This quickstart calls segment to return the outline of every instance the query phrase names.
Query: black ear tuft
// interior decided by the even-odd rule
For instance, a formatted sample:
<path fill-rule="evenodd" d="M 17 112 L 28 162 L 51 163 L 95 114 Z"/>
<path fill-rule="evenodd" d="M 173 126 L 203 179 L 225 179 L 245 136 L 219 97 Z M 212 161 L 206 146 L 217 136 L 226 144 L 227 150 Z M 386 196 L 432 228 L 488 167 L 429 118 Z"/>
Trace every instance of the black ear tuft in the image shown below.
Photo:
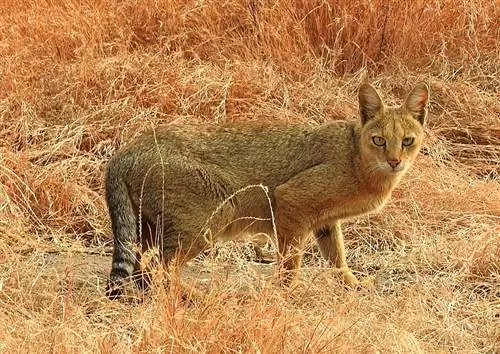
<path fill-rule="evenodd" d="M 427 114 L 427 108 L 429 100 L 429 90 L 427 85 L 423 81 L 415 86 L 408 96 L 403 106 L 404 109 L 414 117 L 423 125 L 424 125 Z"/>
<path fill-rule="evenodd" d="M 384 108 L 383 102 L 376 90 L 372 86 L 368 84 L 364 84 L 360 86 L 358 93 L 359 105 L 360 115 L 361 121 L 363 125 L 369 120 L 378 112 Z"/>

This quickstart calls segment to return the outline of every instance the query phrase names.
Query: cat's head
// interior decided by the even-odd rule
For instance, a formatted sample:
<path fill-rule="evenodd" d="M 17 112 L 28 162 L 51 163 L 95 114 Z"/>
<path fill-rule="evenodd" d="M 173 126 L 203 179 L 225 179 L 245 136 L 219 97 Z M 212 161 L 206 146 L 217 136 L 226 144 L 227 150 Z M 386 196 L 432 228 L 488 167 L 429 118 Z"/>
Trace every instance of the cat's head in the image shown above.
<path fill-rule="evenodd" d="M 419 151 L 423 137 L 423 130 L 427 113 L 427 107 L 429 99 L 429 91 L 426 83 L 418 83 L 407 97 L 405 102 L 399 107 L 387 107 L 375 89 L 370 84 L 364 84 L 360 87 L 358 96 L 361 122 L 360 148 L 363 161 L 369 163 L 371 172 L 380 172 L 392 175 L 401 173 L 406 171 Z"/>

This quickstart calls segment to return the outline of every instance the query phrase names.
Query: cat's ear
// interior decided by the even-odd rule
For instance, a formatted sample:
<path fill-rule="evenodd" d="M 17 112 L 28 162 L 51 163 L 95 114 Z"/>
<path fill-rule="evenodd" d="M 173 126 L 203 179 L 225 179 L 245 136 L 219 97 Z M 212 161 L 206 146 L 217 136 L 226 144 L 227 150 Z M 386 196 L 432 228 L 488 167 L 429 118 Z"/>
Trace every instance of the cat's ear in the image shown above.
<path fill-rule="evenodd" d="M 423 81 L 415 86 L 408 96 L 403 106 L 404 110 L 409 113 L 423 125 L 424 125 L 427 114 L 427 108 L 429 100 L 429 90 L 427 85 Z"/>
<path fill-rule="evenodd" d="M 361 121 L 363 125 L 369 120 L 375 116 L 379 111 L 384 110 L 384 106 L 383 102 L 378 93 L 370 84 L 365 83 L 361 85 L 358 92 L 359 108 Z"/>

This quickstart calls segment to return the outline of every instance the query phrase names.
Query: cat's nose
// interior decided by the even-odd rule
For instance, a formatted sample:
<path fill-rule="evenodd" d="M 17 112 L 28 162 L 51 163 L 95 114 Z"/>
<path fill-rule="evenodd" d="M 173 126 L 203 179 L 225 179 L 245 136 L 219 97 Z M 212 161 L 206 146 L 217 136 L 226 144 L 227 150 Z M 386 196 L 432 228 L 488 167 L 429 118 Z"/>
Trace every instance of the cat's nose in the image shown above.
<path fill-rule="evenodd" d="M 401 160 L 394 159 L 391 159 L 387 160 L 388 164 L 393 168 L 395 168 L 400 164 Z"/>

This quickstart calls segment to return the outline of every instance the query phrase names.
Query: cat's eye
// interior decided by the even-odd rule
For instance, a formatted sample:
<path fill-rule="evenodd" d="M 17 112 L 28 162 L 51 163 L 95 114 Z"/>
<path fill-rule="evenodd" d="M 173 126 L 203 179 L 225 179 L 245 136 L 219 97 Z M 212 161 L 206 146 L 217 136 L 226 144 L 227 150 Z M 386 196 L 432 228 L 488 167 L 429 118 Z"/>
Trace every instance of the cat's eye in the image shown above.
<path fill-rule="evenodd" d="M 377 136 L 374 136 L 373 135 L 372 140 L 375 145 L 380 147 L 385 145 L 385 139 L 381 137 Z"/>
<path fill-rule="evenodd" d="M 414 140 L 414 138 L 412 137 L 407 137 L 402 140 L 402 145 L 406 147 L 407 147 L 413 144 Z"/>

